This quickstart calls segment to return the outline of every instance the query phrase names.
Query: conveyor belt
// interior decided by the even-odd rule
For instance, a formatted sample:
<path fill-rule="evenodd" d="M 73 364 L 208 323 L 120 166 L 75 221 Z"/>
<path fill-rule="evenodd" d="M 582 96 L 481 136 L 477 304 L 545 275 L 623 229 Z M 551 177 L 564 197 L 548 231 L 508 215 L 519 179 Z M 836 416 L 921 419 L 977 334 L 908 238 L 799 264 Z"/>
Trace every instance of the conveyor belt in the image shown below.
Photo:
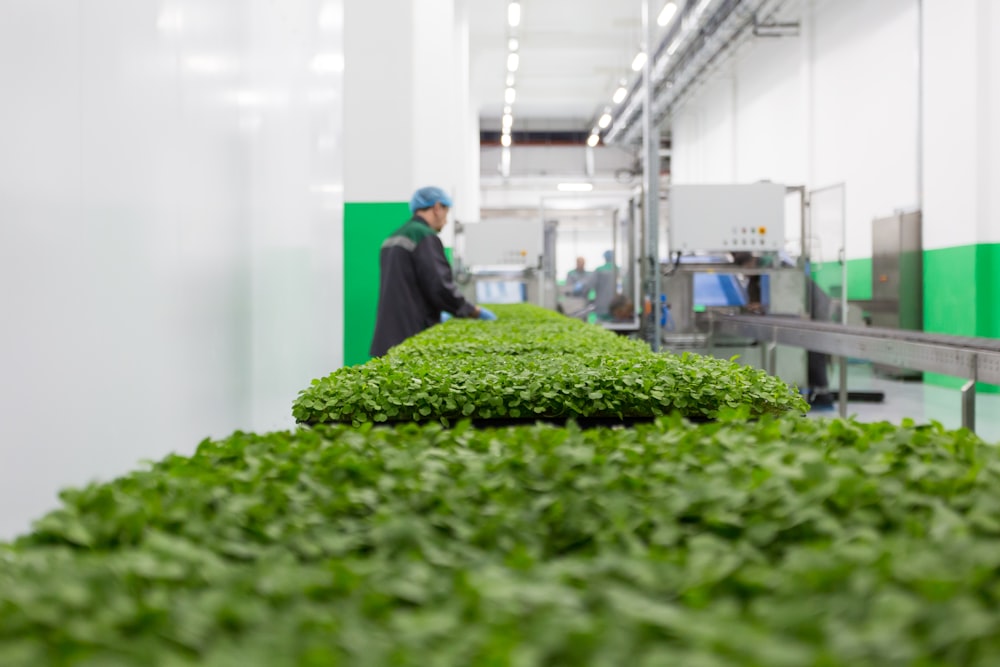
<path fill-rule="evenodd" d="M 963 425 L 971 429 L 974 425 L 974 392 L 975 380 L 1000 385 L 1000 340 L 955 336 L 880 328 L 842 325 L 818 322 L 791 317 L 769 316 L 712 315 L 712 332 L 741 336 L 773 345 L 777 344 L 793 346 L 837 356 L 859 358 L 906 368 L 955 376 L 969 380 L 963 390 Z M 847 413 L 842 385 L 841 414 Z M 845 377 L 842 366 L 841 379 Z"/>

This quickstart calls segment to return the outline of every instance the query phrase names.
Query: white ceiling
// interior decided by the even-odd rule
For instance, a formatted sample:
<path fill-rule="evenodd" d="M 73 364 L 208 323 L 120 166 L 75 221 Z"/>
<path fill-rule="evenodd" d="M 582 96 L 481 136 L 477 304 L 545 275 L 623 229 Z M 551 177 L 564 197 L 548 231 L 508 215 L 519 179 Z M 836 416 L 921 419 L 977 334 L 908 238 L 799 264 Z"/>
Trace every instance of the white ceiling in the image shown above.
<path fill-rule="evenodd" d="M 471 95 L 480 112 L 482 130 L 500 130 L 506 70 L 507 38 L 515 34 L 519 40 L 520 65 L 515 75 L 517 96 L 513 109 L 514 131 L 556 129 L 589 131 L 604 108 L 612 105 L 611 96 L 623 77 L 634 77 L 630 64 L 640 45 L 642 0 L 521 0 L 522 18 L 518 29 L 507 26 L 507 0 L 468 0 L 470 20 Z M 653 0 L 654 19 L 665 0 Z"/>

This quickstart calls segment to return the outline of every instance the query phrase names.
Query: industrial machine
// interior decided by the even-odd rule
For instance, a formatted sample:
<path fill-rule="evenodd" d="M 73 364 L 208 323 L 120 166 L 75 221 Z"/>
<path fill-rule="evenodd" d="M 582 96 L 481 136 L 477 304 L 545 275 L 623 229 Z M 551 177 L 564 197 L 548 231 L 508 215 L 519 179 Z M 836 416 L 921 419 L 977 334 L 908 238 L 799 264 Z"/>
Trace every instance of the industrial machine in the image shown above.
<path fill-rule="evenodd" d="M 614 204 L 577 211 L 575 216 L 553 211 L 553 216 L 559 216 L 558 233 L 555 237 L 556 258 L 562 261 L 562 269 L 557 273 L 558 309 L 568 315 L 623 333 L 637 332 L 641 326 L 637 305 L 639 301 L 635 222 L 626 199 Z M 592 261 L 587 267 L 585 279 L 570 285 L 568 280 L 560 280 L 578 255 Z"/>
<path fill-rule="evenodd" d="M 638 189 L 618 204 L 583 205 L 573 214 L 543 205 L 537 217 L 494 218 L 456 225 L 456 277 L 467 296 L 481 303 L 526 302 L 540 305 L 653 342 L 652 329 L 660 329 L 660 348 L 678 352 L 689 351 L 725 358 L 739 357 L 740 362 L 763 367 L 763 348 L 755 340 L 712 332 L 712 313 L 753 314 L 808 319 L 811 309 L 802 234 L 789 245 L 788 229 L 802 229 L 804 217 L 804 190 L 768 182 L 748 184 L 674 185 L 666 189 L 666 242 L 661 244 L 659 264 L 640 260 L 639 247 L 646 247 L 642 226 L 642 191 Z M 807 352 L 802 348 L 778 346 L 773 361 L 774 372 L 787 382 L 807 387 Z M 605 264 L 596 270 L 589 264 L 591 279 L 585 289 L 560 283 L 576 253 L 605 258 Z M 661 271 L 661 291 L 655 297 L 645 287 L 652 270 Z M 620 308 L 611 314 L 611 298 Z"/>
<path fill-rule="evenodd" d="M 725 358 L 737 357 L 742 363 L 763 366 L 763 348 L 752 340 L 720 335 L 712 331 L 711 318 L 712 313 L 768 315 L 804 319 L 809 317 L 809 292 L 803 252 L 790 251 L 786 234 L 786 218 L 789 211 L 801 214 L 801 189 L 767 182 L 749 184 L 671 185 L 667 192 L 667 251 L 658 268 L 661 272 L 661 295 L 652 315 L 659 318 L 661 347 L 676 352 L 688 351 Z M 807 352 L 801 348 L 777 347 L 774 372 L 787 382 L 807 387 Z"/>
<path fill-rule="evenodd" d="M 897 212 L 891 216 L 872 220 L 872 300 L 864 304 L 871 315 L 871 325 L 878 327 L 916 331 L 923 331 L 923 312 L 921 215 L 919 211 Z M 877 373 L 891 377 L 905 379 L 922 379 L 922 371 L 877 363 L 872 367 Z"/>
<path fill-rule="evenodd" d="M 674 252 L 688 253 L 707 252 L 777 252 L 785 249 L 785 186 L 768 182 L 751 184 L 693 185 L 672 185 L 669 190 L 669 224 L 668 229 L 669 247 Z"/>
<path fill-rule="evenodd" d="M 539 219 L 527 219 L 511 218 L 468 223 L 456 223 L 455 248 L 456 281 L 467 298 L 479 303 L 531 303 L 552 307 L 554 288 L 546 283 L 547 273 L 544 269 L 545 246 L 552 243 L 553 227 L 545 224 Z"/>
<path fill-rule="evenodd" d="M 617 203 L 606 197 L 589 202 L 584 198 L 576 200 L 573 208 L 541 206 L 536 217 L 491 217 L 479 222 L 456 224 L 455 256 L 456 280 L 467 297 L 483 303 L 527 302 L 562 312 L 570 316 L 625 333 L 639 330 L 637 266 L 633 220 L 624 206 L 626 198 Z M 566 285 L 564 277 L 578 255 L 586 255 L 590 261 L 586 280 L 579 285 Z"/>

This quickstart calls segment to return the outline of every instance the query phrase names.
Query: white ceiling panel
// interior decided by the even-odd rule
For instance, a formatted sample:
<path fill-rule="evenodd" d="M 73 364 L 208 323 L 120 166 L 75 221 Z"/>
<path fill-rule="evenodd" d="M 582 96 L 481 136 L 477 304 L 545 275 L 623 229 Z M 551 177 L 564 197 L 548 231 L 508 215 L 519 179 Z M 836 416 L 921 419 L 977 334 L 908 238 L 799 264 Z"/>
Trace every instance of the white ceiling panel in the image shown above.
<path fill-rule="evenodd" d="M 518 129 L 519 120 L 542 119 L 563 119 L 566 130 L 587 131 L 603 108 L 612 104 L 611 96 L 622 77 L 631 77 L 630 63 L 639 48 L 641 32 L 641 0 L 521 0 L 521 25 L 513 30 L 507 26 L 507 0 L 469 0 L 472 97 L 479 110 L 483 129 L 498 130 L 503 107 L 506 69 L 507 39 L 512 35 L 519 39 L 520 64 L 515 79 L 514 130 Z M 656 0 L 654 11 L 658 12 L 662 1 Z"/>

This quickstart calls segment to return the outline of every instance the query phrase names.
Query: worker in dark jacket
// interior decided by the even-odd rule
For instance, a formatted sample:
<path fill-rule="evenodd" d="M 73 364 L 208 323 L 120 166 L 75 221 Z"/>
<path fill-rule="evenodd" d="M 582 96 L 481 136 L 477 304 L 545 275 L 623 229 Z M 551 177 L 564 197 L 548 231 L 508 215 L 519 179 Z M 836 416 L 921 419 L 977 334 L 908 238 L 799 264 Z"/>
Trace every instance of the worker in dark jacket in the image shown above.
<path fill-rule="evenodd" d="M 466 300 L 455 285 L 451 268 L 445 256 L 443 246 L 437 235 L 445 226 L 452 200 L 441 188 L 425 187 L 416 191 L 409 202 L 413 217 L 384 241 L 380 253 L 380 289 L 376 323 L 370 354 L 375 357 L 382 356 L 392 347 L 440 321 L 443 313 L 465 318 L 497 319 L 493 313 Z"/>

